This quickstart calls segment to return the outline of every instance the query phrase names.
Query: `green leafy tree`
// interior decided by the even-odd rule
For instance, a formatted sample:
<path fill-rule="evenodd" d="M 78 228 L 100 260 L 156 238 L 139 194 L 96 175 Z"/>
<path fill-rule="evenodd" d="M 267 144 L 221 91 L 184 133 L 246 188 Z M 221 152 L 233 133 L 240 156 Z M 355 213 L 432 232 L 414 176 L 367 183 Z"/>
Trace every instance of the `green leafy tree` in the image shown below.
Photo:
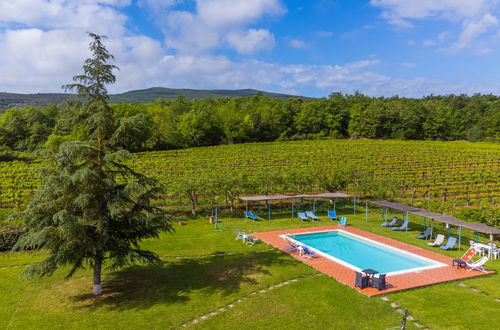
<path fill-rule="evenodd" d="M 141 239 L 158 237 L 160 231 L 172 231 L 168 216 L 158 209 L 150 205 L 151 199 L 159 197 L 162 190 L 156 181 L 133 171 L 121 163 L 131 155 L 125 150 L 113 151 L 108 146 L 108 140 L 116 126 L 107 103 L 108 97 L 106 85 L 116 82 L 112 71 L 117 67 L 108 63 L 113 57 L 106 49 L 102 42 L 105 37 L 89 33 L 91 38 L 90 47 L 92 55 L 83 66 L 84 74 L 73 77 L 76 83 L 64 86 L 70 89 L 76 89 L 84 105 L 86 121 L 86 141 L 68 141 L 61 144 L 57 153 L 50 162 L 50 166 L 42 171 L 41 188 L 26 210 L 20 214 L 29 230 L 20 239 L 13 250 L 44 248 L 48 250 L 48 258 L 29 267 L 26 271 L 27 275 L 38 276 L 51 275 L 58 267 L 71 266 L 67 276 L 71 277 L 78 269 L 90 266 L 94 273 L 93 295 L 101 295 L 101 275 L 103 265 L 107 265 L 112 270 L 134 262 L 159 262 L 160 258 L 154 253 L 140 249 Z"/>

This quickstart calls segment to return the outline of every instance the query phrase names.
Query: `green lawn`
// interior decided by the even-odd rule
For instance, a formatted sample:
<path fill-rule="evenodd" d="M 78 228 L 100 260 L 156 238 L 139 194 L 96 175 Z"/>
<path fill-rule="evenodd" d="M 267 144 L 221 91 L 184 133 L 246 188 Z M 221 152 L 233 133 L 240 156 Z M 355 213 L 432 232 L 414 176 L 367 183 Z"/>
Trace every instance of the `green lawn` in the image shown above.
<path fill-rule="evenodd" d="M 500 321 L 497 316 L 500 304 L 500 280 L 497 274 L 410 290 L 386 295 L 388 302 L 376 297 L 369 298 L 281 252 L 261 242 L 251 247 L 234 240 L 234 228 L 249 232 L 329 224 L 325 218 L 320 222 L 302 223 L 288 216 L 273 215 L 273 220 L 257 222 L 236 218 L 221 217 L 222 230 L 215 230 L 205 217 L 186 221 L 186 226 L 175 226 L 176 234 L 163 234 L 159 240 L 146 241 L 143 246 L 159 254 L 165 262 L 161 265 L 135 266 L 104 274 L 104 295 L 96 300 L 90 296 L 92 280 L 91 271 L 81 271 L 71 280 L 64 280 L 65 270 L 57 271 L 52 278 L 24 280 L 19 277 L 24 267 L 5 267 L 35 262 L 43 258 L 43 252 L 0 254 L 0 329 L 28 329 L 107 328 L 135 329 L 141 327 L 168 329 L 186 324 L 192 327 L 215 329 L 301 329 L 305 328 L 366 329 L 387 329 L 399 325 L 402 317 L 397 308 L 407 308 L 416 323 L 432 329 L 489 329 L 500 328 Z M 414 238 L 423 221 L 417 217 L 411 218 L 413 231 L 407 232 L 394 232 L 379 226 L 381 215 L 374 209 L 366 223 L 364 209 L 356 216 L 352 215 L 352 209 L 345 208 L 349 225 L 426 248 L 425 242 Z M 491 269 L 500 270 L 500 260 L 488 262 L 486 266 Z M 451 256 L 460 256 L 463 251 L 439 251 Z M 413 321 L 408 321 L 407 329 L 417 329 Z M 390 307 L 391 302 L 397 304 L 396 308 Z M 472 238 L 473 233 L 463 232 Z"/>

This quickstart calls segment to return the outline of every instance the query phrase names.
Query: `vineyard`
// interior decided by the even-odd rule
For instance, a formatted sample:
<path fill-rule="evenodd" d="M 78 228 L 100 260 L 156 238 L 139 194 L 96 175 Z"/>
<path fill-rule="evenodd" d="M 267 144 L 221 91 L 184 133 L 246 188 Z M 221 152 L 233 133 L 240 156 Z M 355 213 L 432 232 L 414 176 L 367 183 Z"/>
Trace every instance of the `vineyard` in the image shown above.
<path fill-rule="evenodd" d="M 136 171 L 156 178 L 166 186 L 170 197 L 184 196 L 195 200 L 198 195 L 214 195 L 235 199 L 238 194 L 300 192 L 327 190 L 323 182 L 330 172 L 349 165 L 362 170 L 355 184 L 351 182 L 345 190 L 358 195 L 379 198 L 407 199 L 414 203 L 431 203 L 438 200 L 441 207 L 453 205 L 477 205 L 483 201 L 497 205 L 500 195 L 499 177 L 500 173 L 500 144 L 458 142 L 331 140 L 284 142 L 241 144 L 144 153 L 135 154 L 130 164 Z M 17 161 L 0 163 L 0 204 L 5 205 L 20 205 L 30 200 L 37 188 L 38 180 L 35 169 L 40 163 L 31 164 Z M 226 185 L 222 190 L 217 188 L 222 182 Z"/>

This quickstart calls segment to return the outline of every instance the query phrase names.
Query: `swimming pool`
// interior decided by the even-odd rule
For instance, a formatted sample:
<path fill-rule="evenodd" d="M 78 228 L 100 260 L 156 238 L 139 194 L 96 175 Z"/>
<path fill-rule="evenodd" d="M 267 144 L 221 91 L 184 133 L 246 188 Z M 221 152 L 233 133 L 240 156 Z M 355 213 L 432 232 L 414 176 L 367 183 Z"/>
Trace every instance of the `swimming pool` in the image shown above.
<path fill-rule="evenodd" d="M 291 240 L 307 246 L 323 256 L 357 271 L 369 268 L 374 269 L 381 273 L 387 273 L 387 276 L 447 266 L 446 264 L 389 246 L 382 243 L 371 240 L 364 237 L 341 230 L 330 230 L 326 231 L 313 232 L 297 234 L 286 234 Z"/>

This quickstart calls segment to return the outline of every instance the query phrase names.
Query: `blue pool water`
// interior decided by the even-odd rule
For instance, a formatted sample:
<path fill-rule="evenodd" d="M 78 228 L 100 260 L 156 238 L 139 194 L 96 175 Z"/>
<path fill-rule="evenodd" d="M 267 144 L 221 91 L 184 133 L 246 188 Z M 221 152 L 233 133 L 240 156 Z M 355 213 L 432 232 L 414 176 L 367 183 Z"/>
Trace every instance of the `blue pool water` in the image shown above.
<path fill-rule="evenodd" d="M 404 271 L 417 268 L 429 266 L 434 266 L 438 263 L 431 260 L 414 257 L 410 254 L 404 252 L 400 253 L 396 250 L 388 249 L 376 243 L 372 243 L 340 232 L 332 231 L 326 232 L 295 235 L 291 236 L 296 241 L 320 251 L 362 270 L 369 268 L 374 269 L 381 273 L 386 273 Z"/>

